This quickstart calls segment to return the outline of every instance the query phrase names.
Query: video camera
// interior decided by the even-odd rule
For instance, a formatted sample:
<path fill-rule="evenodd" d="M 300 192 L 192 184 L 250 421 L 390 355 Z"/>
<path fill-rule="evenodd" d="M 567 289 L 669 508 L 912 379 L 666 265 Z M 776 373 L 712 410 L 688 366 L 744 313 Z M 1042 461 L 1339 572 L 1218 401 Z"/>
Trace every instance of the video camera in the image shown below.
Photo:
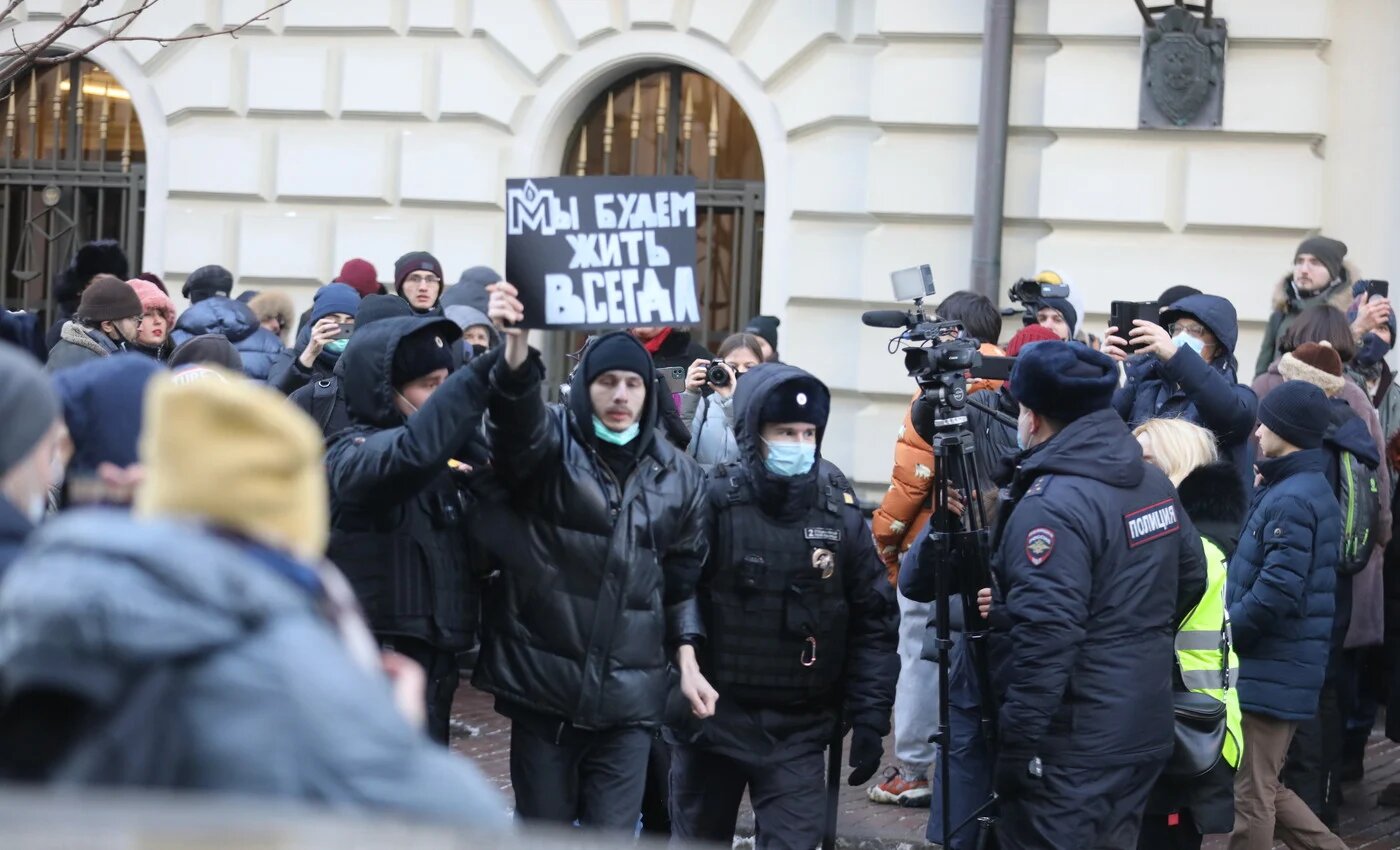
<path fill-rule="evenodd" d="M 961 322 L 930 319 L 923 307 L 923 299 L 936 293 L 930 267 L 927 264 L 890 273 L 895 300 L 912 300 L 915 306 L 909 310 L 876 310 L 863 313 L 861 322 L 868 326 L 904 330 L 890 343 L 891 354 L 901 343 L 914 342 L 904 346 L 905 367 L 931 402 L 956 408 L 962 408 L 966 395 L 967 377 L 1005 380 L 1009 375 L 1010 358 L 984 358 L 979 349 L 980 341 L 963 335 L 964 327 Z"/>
<path fill-rule="evenodd" d="M 1013 283 L 1008 293 L 1011 302 L 1022 305 L 1027 325 L 1036 323 L 1037 305 L 1047 298 L 1070 298 L 1070 288 L 1056 273 L 1045 271 L 1032 278 L 1022 278 Z M 1014 308 L 1008 308 L 1003 315 L 1014 315 L 1018 311 Z"/>

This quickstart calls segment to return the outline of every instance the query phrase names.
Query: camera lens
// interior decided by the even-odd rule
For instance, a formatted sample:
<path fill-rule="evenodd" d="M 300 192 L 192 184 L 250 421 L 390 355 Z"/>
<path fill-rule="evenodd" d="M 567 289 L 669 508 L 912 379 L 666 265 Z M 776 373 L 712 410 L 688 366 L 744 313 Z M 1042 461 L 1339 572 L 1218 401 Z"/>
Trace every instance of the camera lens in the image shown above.
<path fill-rule="evenodd" d="M 712 361 L 707 370 L 706 377 L 709 384 L 713 386 L 720 387 L 728 386 L 730 382 L 730 375 L 728 369 L 719 361 Z"/>

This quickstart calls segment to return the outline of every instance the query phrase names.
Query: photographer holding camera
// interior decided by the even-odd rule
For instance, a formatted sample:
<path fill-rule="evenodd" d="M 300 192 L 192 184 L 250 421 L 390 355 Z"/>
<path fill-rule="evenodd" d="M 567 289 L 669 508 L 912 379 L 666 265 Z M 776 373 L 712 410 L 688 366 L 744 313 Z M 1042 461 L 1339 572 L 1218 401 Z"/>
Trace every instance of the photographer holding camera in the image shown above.
<path fill-rule="evenodd" d="M 727 337 L 720 346 L 717 359 L 699 358 L 690 365 L 686 379 L 686 390 L 681 396 L 681 418 L 690 433 L 689 454 L 707 470 L 720 463 L 733 462 L 739 460 L 739 448 L 733 433 L 732 400 L 739 376 L 763 362 L 761 340 L 752 334 L 738 333 Z"/>
<path fill-rule="evenodd" d="M 1239 334 L 1235 308 L 1226 298 L 1200 294 L 1183 297 L 1161 312 L 1161 325 L 1147 319 L 1135 319 L 1133 328 L 1109 327 L 1104 353 L 1126 365 L 1126 381 L 1114 395 L 1113 407 L 1132 428 L 1154 418 L 1181 418 L 1212 431 L 1222 457 L 1234 464 L 1247 488 L 1252 487 L 1253 475 L 1249 438 L 1254 428 L 1257 400 L 1253 391 L 1239 384 L 1234 349 Z"/>

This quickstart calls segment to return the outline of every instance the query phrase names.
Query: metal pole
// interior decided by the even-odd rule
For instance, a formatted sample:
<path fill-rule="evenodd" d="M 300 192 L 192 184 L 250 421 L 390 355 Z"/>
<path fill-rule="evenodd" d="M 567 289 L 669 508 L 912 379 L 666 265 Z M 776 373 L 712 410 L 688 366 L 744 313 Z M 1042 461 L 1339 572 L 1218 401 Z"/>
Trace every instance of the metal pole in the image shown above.
<path fill-rule="evenodd" d="M 1016 0 L 987 0 L 982 55 L 982 72 L 973 227 L 970 289 L 999 304 L 1002 228 L 1014 25 Z"/>

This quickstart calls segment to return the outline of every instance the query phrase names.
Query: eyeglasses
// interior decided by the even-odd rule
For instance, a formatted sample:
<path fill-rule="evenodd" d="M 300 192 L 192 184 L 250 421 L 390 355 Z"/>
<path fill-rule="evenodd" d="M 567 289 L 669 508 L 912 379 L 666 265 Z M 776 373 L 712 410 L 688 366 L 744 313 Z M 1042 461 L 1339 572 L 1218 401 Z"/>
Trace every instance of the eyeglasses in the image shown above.
<path fill-rule="evenodd" d="M 1180 333 L 1184 333 L 1195 338 L 1200 339 L 1208 332 L 1206 328 L 1199 324 L 1184 322 L 1175 322 L 1167 328 L 1169 335 L 1174 336 Z"/>
<path fill-rule="evenodd" d="M 433 274 L 411 274 L 405 278 L 405 283 L 434 284 L 440 284 L 442 280 Z"/>

